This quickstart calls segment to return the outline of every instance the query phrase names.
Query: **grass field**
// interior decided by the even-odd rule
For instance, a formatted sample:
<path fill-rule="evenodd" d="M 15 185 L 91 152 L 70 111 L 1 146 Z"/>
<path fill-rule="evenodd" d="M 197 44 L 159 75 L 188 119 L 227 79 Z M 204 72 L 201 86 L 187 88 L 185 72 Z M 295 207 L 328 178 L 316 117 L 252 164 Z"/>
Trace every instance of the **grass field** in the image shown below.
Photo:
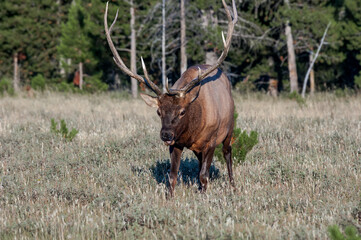
<path fill-rule="evenodd" d="M 341 98 L 326 94 L 319 95 L 307 100 L 307 106 L 299 106 L 296 101 L 285 99 L 274 99 L 259 95 L 245 97 L 235 96 L 236 107 L 239 114 L 238 125 L 242 130 L 256 130 L 259 135 L 259 142 L 249 154 L 245 163 L 234 168 L 237 191 L 233 191 L 229 186 L 226 167 L 216 161 L 212 167 L 212 177 L 206 194 L 199 193 L 197 182 L 198 162 L 190 151 L 185 151 L 182 158 L 180 178 L 184 180 L 176 187 L 174 199 L 166 199 L 166 181 L 169 164 L 169 152 L 159 139 L 160 122 L 154 109 L 149 108 L 140 100 L 131 100 L 114 94 L 98 95 L 62 95 L 48 92 L 31 99 L 21 96 L 0 98 L 0 239 L 107 239 L 112 238 L 129 239 L 328 239 L 327 227 L 334 224 L 341 226 L 354 225 L 360 232 L 361 190 L 361 96 Z M 73 141 L 69 142 L 50 132 L 50 119 L 65 120 L 69 129 L 75 128 L 80 131 Z"/>

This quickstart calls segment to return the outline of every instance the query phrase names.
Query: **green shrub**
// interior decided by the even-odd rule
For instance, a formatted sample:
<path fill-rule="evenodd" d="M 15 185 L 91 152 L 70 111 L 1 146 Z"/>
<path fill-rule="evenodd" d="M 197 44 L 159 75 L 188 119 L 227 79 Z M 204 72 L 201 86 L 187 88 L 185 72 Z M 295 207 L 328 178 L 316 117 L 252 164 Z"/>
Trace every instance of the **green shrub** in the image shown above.
<path fill-rule="evenodd" d="M 51 123 L 50 130 L 52 133 L 57 134 L 61 136 L 66 140 L 68 141 L 72 141 L 79 131 L 74 128 L 69 132 L 65 122 L 66 121 L 62 119 L 60 122 L 60 129 L 57 128 L 58 123 L 53 119 L 51 119 Z"/>
<path fill-rule="evenodd" d="M 298 104 L 301 107 L 306 105 L 306 102 L 304 98 L 302 98 L 302 96 L 296 91 L 294 91 L 288 95 L 288 98 L 292 100 L 295 100 Z"/>
<path fill-rule="evenodd" d="M 94 93 L 99 92 L 103 92 L 107 90 L 108 90 L 108 85 L 100 80 L 102 74 L 100 73 L 95 75 L 87 77 L 83 86 L 83 89 L 87 92 Z"/>
<path fill-rule="evenodd" d="M 237 83 L 235 87 L 235 88 L 239 93 L 244 94 L 248 94 L 252 92 L 256 89 L 254 84 L 250 81 L 245 81 L 247 82 L 240 81 L 242 82 Z"/>
<path fill-rule="evenodd" d="M 11 96 L 15 94 L 13 87 L 12 88 L 11 80 L 7 78 L 4 78 L 0 80 L 0 95 L 3 95 L 6 91 L 10 96 L 11 94 Z"/>
<path fill-rule="evenodd" d="M 354 82 L 357 88 L 360 89 L 361 89 L 361 72 L 359 75 L 355 76 L 355 78 Z"/>
<path fill-rule="evenodd" d="M 255 131 L 251 131 L 249 135 L 248 135 L 246 131 L 242 131 L 239 127 L 238 129 L 236 125 L 238 114 L 234 112 L 234 127 L 232 139 L 232 155 L 234 164 L 239 164 L 245 162 L 246 158 L 246 156 L 253 148 L 258 142 L 258 133 Z M 223 156 L 222 148 L 222 144 L 215 149 L 215 155 L 219 161 L 223 164 L 225 163 L 225 160 Z"/>
<path fill-rule="evenodd" d="M 353 90 L 349 88 L 341 89 L 343 88 L 339 88 L 335 90 L 335 96 L 339 98 L 343 98 L 346 97 L 351 96 L 355 93 L 354 90 Z"/>
<path fill-rule="evenodd" d="M 347 226 L 344 231 L 345 233 L 345 235 L 342 233 L 337 225 L 333 225 L 328 228 L 329 235 L 331 240 L 361 240 L 361 236 L 359 234 L 358 236 L 357 230 L 355 227 L 351 226 Z"/>
<path fill-rule="evenodd" d="M 67 92 L 71 91 L 72 88 L 70 84 L 66 83 L 65 81 L 61 81 L 60 83 L 56 85 L 56 89 L 61 92 Z"/>
<path fill-rule="evenodd" d="M 43 91 L 45 90 L 45 79 L 42 74 L 39 74 L 37 75 L 31 79 L 31 86 L 34 90 L 38 90 Z"/>

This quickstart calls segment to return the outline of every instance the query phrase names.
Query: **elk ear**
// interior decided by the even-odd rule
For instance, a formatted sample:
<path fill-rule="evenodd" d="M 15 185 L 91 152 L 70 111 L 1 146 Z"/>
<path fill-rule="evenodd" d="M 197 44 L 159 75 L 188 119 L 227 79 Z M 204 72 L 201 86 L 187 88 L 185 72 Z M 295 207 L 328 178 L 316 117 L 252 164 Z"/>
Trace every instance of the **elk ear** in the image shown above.
<path fill-rule="evenodd" d="M 154 97 L 146 94 L 140 93 L 140 95 L 147 105 L 151 107 L 157 107 L 159 106 L 159 102 L 158 97 Z"/>
<path fill-rule="evenodd" d="M 199 94 L 201 86 L 201 84 L 199 84 L 196 86 L 189 92 L 188 93 L 187 95 L 190 100 L 189 103 L 191 103 L 196 100 Z"/>

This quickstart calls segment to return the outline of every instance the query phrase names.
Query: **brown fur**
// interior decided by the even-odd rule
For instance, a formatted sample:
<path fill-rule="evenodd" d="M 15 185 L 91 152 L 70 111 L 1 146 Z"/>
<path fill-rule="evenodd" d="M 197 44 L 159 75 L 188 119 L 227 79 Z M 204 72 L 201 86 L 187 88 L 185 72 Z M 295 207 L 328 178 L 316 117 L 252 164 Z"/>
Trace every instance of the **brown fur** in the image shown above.
<path fill-rule="evenodd" d="M 233 130 L 233 125 L 234 103 L 231 94 L 231 86 L 227 76 L 217 69 L 186 94 L 182 97 L 167 94 L 163 94 L 158 97 L 153 97 L 142 94 L 143 98 L 147 104 L 154 107 L 158 107 L 158 112 L 162 122 L 161 136 L 162 140 L 170 144 L 171 163 L 170 180 L 170 193 L 173 194 L 174 189 L 177 179 L 177 173 L 179 169 L 181 153 L 185 147 L 193 151 L 197 157 L 200 163 L 200 170 L 199 174 L 202 190 L 206 191 L 209 175 L 209 171 L 216 146 L 223 142 L 223 153 L 226 160 L 230 181 L 233 186 L 232 162 L 231 151 L 231 141 Z M 198 66 L 203 71 L 209 67 L 208 65 L 198 65 L 189 68 L 174 85 L 173 88 L 180 89 L 188 83 L 198 76 Z M 184 116 L 180 113 L 184 111 Z M 172 140 L 167 141 L 168 138 Z"/>

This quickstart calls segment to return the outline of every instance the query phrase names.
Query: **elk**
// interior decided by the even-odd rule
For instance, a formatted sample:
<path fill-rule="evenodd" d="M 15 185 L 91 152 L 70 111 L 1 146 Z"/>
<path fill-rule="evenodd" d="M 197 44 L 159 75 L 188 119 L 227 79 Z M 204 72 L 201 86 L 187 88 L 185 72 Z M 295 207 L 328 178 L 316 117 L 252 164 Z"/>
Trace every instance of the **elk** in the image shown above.
<path fill-rule="evenodd" d="M 209 171 L 216 146 L 223 143 L 222 151 L 227 164 L 229 179 L 232 186 L 234 186 L 232 167 L 232 151 L 231 144 L 234 122 L 234 102 L 231 93 L 231 85 L 229 79 L 219 68 L 226 57 L 230 48 L 232 35 L 237 19 L 237 12 L 234 0 L 232 0 L 233 14 L 233 19 L 230 11 L 224 0 L 222 1 L 228 20 L 228 25 L 227 38 L 222 34 L 224 49 L 216 63 L 213 65 L 196 65 L 187 69 L 170 89 L 168 85 L 168 79 L 166 82 L 166 92 L 162 93 L 158 87 L 154 82 L 150 81 L 146 67 L 142 57 L 141 61 L 144 74 L 144 78 L 130 70 L 124 63 L 120 57 L 115 47 L 111 38 L 111 32 L 119 13 L 117 12 L 114 20 L 109 29 L 107 24 L 108 4 L 107 2 L 104 17 L 104 24 L 107 41 L 113 54 L 113 59 L 115 63 L 124 73 L 146 85 L 156 96 L 141 94 L 141 96 L 147 105 L 157 108 L 157 113 L 161 120 L 161 125 L 160 138 L 169 148 L 171 159 L 171 165 L 169 177 L 169 190 L 172 197 L 177 180 L 177 176 L 180 165 L 181 154 L 185 147 L 193 151 L 199 161 L 199 176 L 202 192 L 206 191 L 209 178 Z"/>

